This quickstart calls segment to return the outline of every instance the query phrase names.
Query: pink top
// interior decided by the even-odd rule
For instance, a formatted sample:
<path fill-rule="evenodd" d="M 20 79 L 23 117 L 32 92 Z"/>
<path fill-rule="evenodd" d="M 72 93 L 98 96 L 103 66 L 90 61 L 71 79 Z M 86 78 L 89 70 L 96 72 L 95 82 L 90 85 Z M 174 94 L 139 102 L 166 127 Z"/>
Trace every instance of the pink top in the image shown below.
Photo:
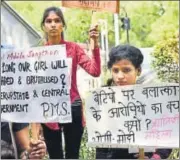
<path fill-rule="evenodd" d="M 86 72 L 95 77 L 97 77 L 100 75 L 101 71 L 100 51 L 100 49 L 99 48 L 95 48 L 93 51 L 92 58 L 89 58 L 88 55 L 86 55 L 84 51 L 80 46 L 73 42 L 68 42 L 63 40 L 59 43 L 62 44 L 66 44 L 67 57 L 72 58 L 72 67 L 71 86 L 70 93 L 71 103 L 73 103 L 76 99 L 80 99 L 80 96 L 77 87 L 77 79 L 76 74 L 78 65 L 80 65 Z M 46 123 L 45 125 L 49 128 L 53 130 L 57 130 L 60 129 L 58 123 Z M 48 43 L 45 45 L 49 45 Z"/>

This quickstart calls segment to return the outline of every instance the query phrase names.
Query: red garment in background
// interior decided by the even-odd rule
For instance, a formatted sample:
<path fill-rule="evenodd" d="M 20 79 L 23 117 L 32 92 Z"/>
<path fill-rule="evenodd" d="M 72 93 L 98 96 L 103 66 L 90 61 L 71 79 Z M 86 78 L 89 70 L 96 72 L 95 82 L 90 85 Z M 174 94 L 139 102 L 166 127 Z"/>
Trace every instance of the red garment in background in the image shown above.
<path fill-rule="evenodd" d="M 72 58 L 72 69 L 71 82 L 71 86 L 70 93 L 71 103 L 73 103 L 76 99 L 80 99 L 80 97 L 77 86 L 77 79 L 76 74 L 77 70 L 77 66 L 80 65 L 86 72 L 95 77 L 97 77 L 100 75 L 101 71 L 100 51 L 100 49 L 98 48 L 93 49 L 92 58 L 89 58 L 88 55 L 86 55 L 84 51 L 80 46 L 73 42 L 68 42 L 63 40 L 59 43 L 62 44 L 66 44 L 67 57 L 70 58 Z M 45 125 L 49 128 L 53 130 L 58 130 L 60 129 L 58 123 L 46 123 Z M 85 117 L 83 116 L 82 121 L 83 126 L 85 126 Z M 50 45 L 48 43 L 44 45 Z M 83 108 L 82 111 L 83 112 Z"/>

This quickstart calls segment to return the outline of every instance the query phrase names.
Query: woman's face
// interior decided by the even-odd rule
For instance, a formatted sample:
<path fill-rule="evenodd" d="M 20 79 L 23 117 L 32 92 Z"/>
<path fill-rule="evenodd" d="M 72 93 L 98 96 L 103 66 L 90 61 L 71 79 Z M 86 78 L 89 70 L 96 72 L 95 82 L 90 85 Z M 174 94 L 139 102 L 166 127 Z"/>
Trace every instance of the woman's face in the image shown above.
<path fill-rule="evenodd" d="M 53 11 L 49 12 L 49 15 L 46 17 L 43 28 L 44 28 L 44 30 L 49 37 L 52 37 L 61 36 L 61 32 L 63 31 L 63 24 L 60 17 Z"/>
<path fill-rule="evenodd" d="M 113 65 L 111 69 L 113 81 L 114 81 L 115 85 L 119 86 L 128 85 L 132 85 L 136 83 L 136 78 L 140 71 L 134 67 L 134 65 L 128 60 L 124 59 L 119 61 L 114 64 Z"/>

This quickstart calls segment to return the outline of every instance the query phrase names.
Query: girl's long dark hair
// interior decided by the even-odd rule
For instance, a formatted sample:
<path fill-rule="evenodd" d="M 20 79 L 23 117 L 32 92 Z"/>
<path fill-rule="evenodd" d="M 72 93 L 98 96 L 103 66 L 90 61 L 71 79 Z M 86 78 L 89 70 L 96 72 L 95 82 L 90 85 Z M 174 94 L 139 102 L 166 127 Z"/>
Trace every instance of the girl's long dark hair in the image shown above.
<path fill-rule="evenodd" d="M 42 30 L 46 19 L 51 11 L 55 12 L 57 16 L 58 15 L 59 16 L 62 22 L 64 28 L 65 27 L 66 29 L 66 24 L 63 13 L 62 12 L 60 8 L 56 7 L 53 6 L 53 7 L 46 8 L 43 14 L 42 20 L 41 23 L 41 28 Z M 61 36 L 61 38 L 64 39 L 64 34 L 62 31 Z M 47 37 L 46 38 L 47 40 Z"/>

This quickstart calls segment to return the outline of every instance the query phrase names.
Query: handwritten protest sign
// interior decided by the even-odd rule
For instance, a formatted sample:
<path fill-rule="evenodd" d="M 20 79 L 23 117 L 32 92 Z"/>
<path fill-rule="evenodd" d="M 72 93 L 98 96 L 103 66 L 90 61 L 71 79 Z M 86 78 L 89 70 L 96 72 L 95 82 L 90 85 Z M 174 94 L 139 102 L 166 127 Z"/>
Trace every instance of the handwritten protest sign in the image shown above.
<path fill-rule="evenodd" d="M 137 146 L 141 147 L 145 146 L 158 148 L 165 147 L 179 147 L 179 84 L 166 84 L 162 85 L 138 85 L 118 87 L 107 87 L 92 91 L 86 100 L 87 127 L 88 131 L 88 142 L 90 146 L 108 147 L 106 146 L 127 148 L 130 146 Z"/>
<path fill-rule="evenodd" d="M 114 13 L 119 13 L 119 0 L 109 1 L 102 1 L 98 0 L 92 1 L 84 0 L 80 0 L 78 1 L 62 1 L 62 6 L 65 7 L 71 7 L 80 8 L 93 10 L 102 11 L 106 11 Z"/>
<path fill-rule="evenodd" d="M 31 48 L 22 50 L 11 50 L 1 55 L 1 116 L 2 120 L 6 121 L 19 122 L 57 122 L 66 123 L 72 121 L 71 117 L 70 96 L 70 78 L 68 75 L 68 61 L 66 55 L 66 50 L 65 45 L 57 45 L 55 46 L 51 46 Z"/>

